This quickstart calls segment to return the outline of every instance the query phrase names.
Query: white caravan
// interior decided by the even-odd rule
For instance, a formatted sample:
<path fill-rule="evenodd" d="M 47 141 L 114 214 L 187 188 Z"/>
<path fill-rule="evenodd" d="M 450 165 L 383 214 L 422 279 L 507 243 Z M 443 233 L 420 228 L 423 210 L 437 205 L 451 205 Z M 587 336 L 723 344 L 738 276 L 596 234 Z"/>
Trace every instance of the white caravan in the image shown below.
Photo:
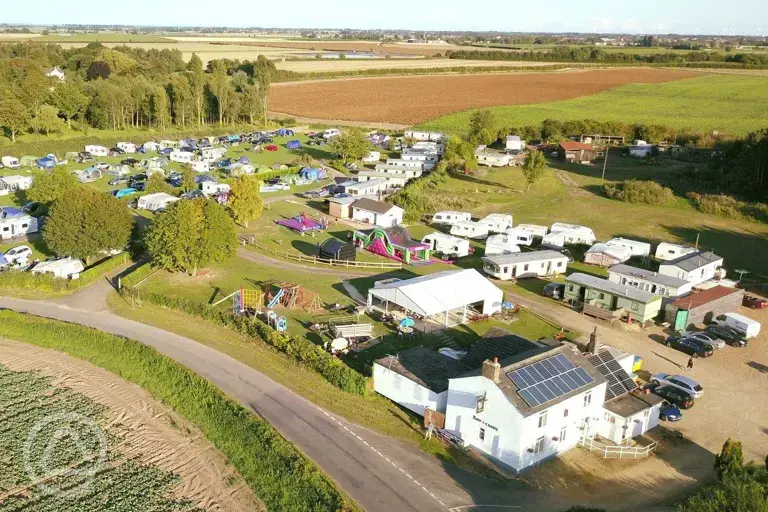
<path fill-rule="evenodd" d="M 487 224 L 471 221 L 466 221 L 464 222 L 460 222 L 452 225 L 450 232 L 451 235 L 460 236 L 475 239 L 484 239 L 488 237 L 489 233 L 489 228 Z"/>
<path fill-rule="evenodd" d="M 515 242 L 515 238 L 511 235 L 507 234 L 499 234 L 488 237 L 486 241 L 485 255 L 488 256 L 495 255 L 519 253 L 521 251 L 519 247 Z"/>
<path fill-rule="evenodd" d="M 422 243 L 429 244 L 432 251 L 438 252 L 448 256 L 453 256 L 458 258 L 467 256 L 470 252 L 470 242 L 466 239 L 452 236 L 437 232 L 434 232 L 422 238 Z"/>
<path fill-rule="evenodd" d="M 431 220 L 431 223 L 453 225 L 462 222 L 467 222 L 472 220 L 472 214 L 467 212 L 447 211 L 441 211 L 434 214 Z"/>

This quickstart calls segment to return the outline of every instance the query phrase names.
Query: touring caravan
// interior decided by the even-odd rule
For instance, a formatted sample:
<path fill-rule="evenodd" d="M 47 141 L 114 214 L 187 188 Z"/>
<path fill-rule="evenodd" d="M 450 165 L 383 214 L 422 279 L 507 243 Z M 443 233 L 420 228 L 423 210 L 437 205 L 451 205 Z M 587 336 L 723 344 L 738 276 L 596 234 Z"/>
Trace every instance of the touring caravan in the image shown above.
<path fill-rule="evenodd" d="M 668 261 L 676 259 L 682 256 L 696 252 L 696 249 L 693 247 L 677 244 L 666 242 L 661 242 L 657 247 L 655 253 L 656 258 L 663 261 Z"/>
<path fill-rule="evenodd" d="M 220 148 L 207 147 L 202 149 L 200 153 L 201 153 L 201 160 L 211 163 L 216 161 L 222 158 L 225 152 Z"/>
<path fill-rule="evenodd" d="M 761 327 L 761 323 L 738 313 L 725 313 L 714 318 L 713 323 L 722 326 L 731 328 L 742 334 L 747 338 L 753 338 L 759 334 Z"/>
<path fill-rule="evenodd" d="M 116 146 L 118 148 L 129 154 L 136 153 L 137 149 L 136 144 L 129 142 L 118 142 Z"/>
<path fill-rule="evenodd" d="M 567 244 L 586 244 L 591 245 L 597 240 L 591 228 L 579 225 L 577 225 L 557 222 L 551 225 L 550 232 L 553 233 L 563 233 L 564 237 L 564 242 Z"/>
<path fill-rule="evenodd" d="M 506 230 L 505 233 L 514 239 L 515 245 L 522 246 L 529 246 L 533 244 L 534 235 L 531 231 L 523 229 L 517 227 Z"/>
<path fill-rule="evenodd" d="M 422 239 L 422 243 L 429 244 L 431 249 L 435 253 L 440 253 L 444 255 L 459 258 L 469 255 L 470 251 L 470 242 L 466 239 L 452 236 L 437 232 L 433 232 Z"/>
<path fill-rule="evenodd" d="M 499 234 L 488 237 L 486 241 L 485 256 L 494 255 L 518 253 L 520 249 L 512 235 L 504 234 Z"/>
<path fill-rule="evenodd" d="M 605 245 L 609 247 L 616 246 L 629 248 L 632 256 L 637 256 L 646 257 L 650 255 L 651 249 L 651 244 L 634 240 L 617 237 L 607 241 Z"/>
<path fill-rule="evenodd" d="M 175 150 L 171 152 L 169 157 L 171 162 L 187 163 L 191 163 L 194 157 L 194 154 L 186 151 Z"/>
<path fill-rule="evenodd" d="M 85 145 L 84 151 L 95 157 L 104 157 L 108 156 L 109 152 L 108 148 L 103 146 L 93 145 Z"/>
<path fill-rule="evenodd" d="M 57 278 L 66 278 L 77 279 L 80 277 L 80 273 L 84 271 L 84 266 L 81 260 L 67 258 L 57 260 L 47 261 L 38 263 L 32 268 L 31 272 L 34 274 L 49 274 Z"/>
<path fill-rule="evenodd" d="M 0 240 L 4 240 L 37 232 L 38 230 L 38 219 L 27 214 L 15 207 L 0 207 Z"/>
<path fill-rule="evenodd" d="M 328 140 L 335 137 L 340 136 L 341 134 L 340 130 L 335 128 L 329 128 L 331 129 L 326 129 L 322 134 L 323 139 Z"/>
<path fill-rule="evenodd" d="M 479 222 L 487 225 L 490 233 L 504 233 L 513 226 L 513 219 L 512 215 L 506 214 L 492 213 L 479 220 Z"/>
<path fill-rule="evenodd" d="M 453 224 L 450 231 L 451 235 L 467 237 L 473 239 L 484 239 L 488 237 L 489 233 L 489 229 L 488 225 L 480 222 L 468 221 L 464 221 Z"/>
<path fill-rule="evenodd" d="M 3 166 L 12 169 L 17 169 L 21 166 L 18 158 L 11 156 L 2 156 L 1 162 Z"/>
<path fill-rule="evenodd" d="M 467 212 L 447 211 L 440 211 L 433 215 L 430 223 L 452 225 L 462 222 L 472 221 L 472 214 Z"/>
<path fill-rule="evenodd" d="M 530 231 L 534 235 L 532 236 L 542 238 L 547 234 L 549 230 L 547 226 L 531 224 L 520 224 L 515 228 L 517 229 Z"/>

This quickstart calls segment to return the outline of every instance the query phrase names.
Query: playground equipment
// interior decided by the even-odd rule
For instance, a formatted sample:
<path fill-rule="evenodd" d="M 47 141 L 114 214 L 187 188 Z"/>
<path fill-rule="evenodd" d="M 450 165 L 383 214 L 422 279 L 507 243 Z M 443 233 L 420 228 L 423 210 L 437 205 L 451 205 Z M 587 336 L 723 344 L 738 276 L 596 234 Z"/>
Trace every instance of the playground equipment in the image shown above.
<path fill-rule="evenodd" d="M 278 317 L 276 313 L 271 310 L 267 312 L 267 323 L 278 332 L 285 332 L 287 329 L 287 319 L 283 316 Z"/>
<path fill-rule="evenodd" d="M 400 225 L 386 229 L 378 227 L 370 230 L 358 230 L 353 233 L 353 241 L 355 246 L 363 248 L 373 253 L 398 261 L 413 265 L 422 265 L 430 263 L 430 245 L 411 239 L 408 230 Z"/>
<path fill-rule="evenodd" d="M 267 293 L 267 308 L 272 309 L 279 304 L 287 308 L 291 309 L 297 306 L 304 308 L 309 314 L 322 309 L 324 305 L 317 293 L 306 290 L 300 285 L 293 283 L 282 283 L 275 286 L 279 289 L 273 294 L 271 290 L 273 286 L 271 282 L 266 285 L 265 289 Z"/>
<path fill-rule="evenodd" d="M 233 314 L 255 313 L 260 313 L 265 295 L 260 290 L 252 289 L 246 289 L 241 287 L 241 288 L 227 296 L 212 304 L 212 308 L 231 298 L 232 300 Z"/>
<path fill-rule="evenodd" d="M 327 227 L 327 222 L 324 218 L 318 221 L 308 216 L 303 212 L 296 216 L 297 217 L 283 219 L 276 221 L 277 224 L 288 228 L 299 233 L 313 232 L 320 230 L 325 230 Z"/>

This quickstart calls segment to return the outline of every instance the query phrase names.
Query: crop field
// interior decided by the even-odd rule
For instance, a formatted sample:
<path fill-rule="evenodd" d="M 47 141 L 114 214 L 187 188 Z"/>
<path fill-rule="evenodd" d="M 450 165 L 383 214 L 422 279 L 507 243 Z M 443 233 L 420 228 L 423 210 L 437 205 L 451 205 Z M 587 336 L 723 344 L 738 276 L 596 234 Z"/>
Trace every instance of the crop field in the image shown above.
<path fill-rule="evenodd" d="M 632 83 L 650 83 L 665 82 L 697 76 L 692 72 L 652 69 L 627 68 L 623 69 L 564 72 L 444 76 L 396 77 L 334 80 L 303 83 L 277 84 L 271 89 L 270 110 L 304 117 L 323 119 L 415 124 L 444 115 L 468 109 L 517 104 L 542 103 L 594 94 L 621 85 Z"/>
<path fill-rule="evenodd" d="M 154 511 L 158 510 L 199 511 L 233 510 L 239 512 L 264 509 L 241 478 L 211 446 L 190 423 L 151 398 L 149 394 L 109 373 L 61 353 L 0 339 L 0 453 L 4 454 L 4 463 L 0 468 L 0 510 L 36 512 L 67 510 L 95 510 L 94 503 L 103 511 Z"/>
<path fill-rule="evenodd" d="M 495 119 L 500 126 L 521 126 L 539 123 L 548 118 L 564 121 L 590 118 L 605 121 L 635 122 L 659 124 L 695 131 L 706 131 L 717 130 L 734 135 L 740 135 L 768 126 L 768 76 L 738 76 L 717 74 L 664 83 L 629 84 L 595 94 L 561 101 L 523 105 L 502 106 L 493 108 Z M 462 133 L 466 131 L 472 111 L 466 111 L 449 115 L 422 123 L 421 127 L 455 133 Z"/>
<path fill-rule="evenodd" d="M 254 43 L 265 47 L 299 49 L 307 51 L 335 51 L 350 52 L 357 51 L 385 53 L 395 55 L 400 54 L 404 55 L 431 56 L 441 54 L 448 50 L 454 51 L 465 48 L 450 44 L 437 44 L 433 45 L 425 44 L 393 43 L 385 44 L 375 41 L 293 41 L 289 40 L 281 41 L 260 41 Z"/>
<path fill-rule="evenodd" d="M 315 72 L 331 72 L 388 69 L 405 69 L 462 68 L 473 68 L 494 66 L 501 70 L 535 66 L 551 66 L 551 63 L 502 61 L 494 62 L 478 60 L 425 59 L 413 58 L 406 59 L 324 59 L 302 60 L 286 60 L 274 63 L 278 69 L 302 73 Z"/>

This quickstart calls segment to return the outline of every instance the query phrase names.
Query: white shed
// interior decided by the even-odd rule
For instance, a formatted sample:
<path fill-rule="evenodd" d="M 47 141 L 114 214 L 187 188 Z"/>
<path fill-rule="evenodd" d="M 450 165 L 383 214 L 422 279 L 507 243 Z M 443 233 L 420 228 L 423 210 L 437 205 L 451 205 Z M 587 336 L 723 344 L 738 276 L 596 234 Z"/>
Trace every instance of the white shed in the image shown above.
<path fill-rule="evenodd" d="M 84 151 L 88 153 L 93 156 L 104 157 L 108 156 L 109 152 L 108 148 L 103 146 L 95 145 L 85 145 Z"/>
<path fill-rule="evenodd" d="M 466 239 L 457 237 L 438 232 L 433 232 L 423 237 L 422 243 L 429 244 L 432 251 L 441 253 L 445 255 L 457 257 L 464 257 L 470 254 L 470 242 Z"/>
<path fill-rule="evenodd" d="M 451 235 L 467 237 L 473 239 L 484 239 L 488 237 L 489 232 L 489 228 L 488 224 L 472 221 L 464 221 L 452 225 L 450 232 Z"/>
<path fill-rule="evenodd" d="M 484 255 L 492 255 L 516 253 L 520 253 L 520 249 L 516 242 L 514 235 L 506 234 L 499 234 L 488 237 L 486 241 Z"/>
<path fill-rule="evenodd" d="M 448 211 L 441 211 L 436 213 L 432 216 L 431 223 L 438 224 L 452 225 L 457 223 L 471 221 L 472 219 L 472 214 L 468 212 Z"/>
<path fill-rule="evenodd" d="M 555 274 L 564 274 L 567 268 L 568 258 L 564 255 L 556 251 L 549 250 L 524 252 L 512 254 L 501 254 L 483 257 L 483 270 L 488 274 L 501 280 L 508 280 L 516 278 L 537 277 L 543 277 Z"/>
<path fill-rule="evenodd" d="M 351 205 L 353 220 L 386 228 L 396 226 L 402 223 L 404 211 L 403 209 L 395 205 L 366 198 L 362 198 Z"/>
<path fill-rule="evenodd" d="M 164 192 L 160 192 L 142 196 L 138 200 L 137 208 L 155 212 L 166 208 L 170 204 L 180 199 Z"/>
<path fill-rule="evenodd" d="M 81 260 L 68 258 L 64 258 L 58 260 L 46 261 L 37 263 L 30 271 L 34 274 L 49 274 L 57 278 L 66 278 L 77 279 L 80 277 L 80 273 L 84 271 L 84 266 Z"/>
<path fill-rule="evenodd" d="M 479 222 L 488 225 L 488 229 L 490 233 L 504 233 L 513 226 L 513 216 L 509 214 L 492 213 L 479 220 Z"/>

